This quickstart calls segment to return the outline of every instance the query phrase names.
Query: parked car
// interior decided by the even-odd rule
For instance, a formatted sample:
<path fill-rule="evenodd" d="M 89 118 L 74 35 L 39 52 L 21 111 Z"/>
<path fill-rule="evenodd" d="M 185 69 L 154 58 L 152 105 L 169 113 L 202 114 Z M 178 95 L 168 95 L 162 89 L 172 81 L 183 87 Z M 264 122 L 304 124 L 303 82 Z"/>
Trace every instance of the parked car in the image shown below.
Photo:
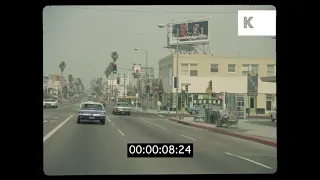
<path fill-rule="evenodd" d="M 199 104 L 201 105 L 196 105 L 193 107 L 187 108 L 187 112 L 193 115 L 198 114 L 200 110 L 201 109 L 205 109 L 209 108 L 212 109 L 216 107 L 217 106 L 214 106 L 210 104 Z"/>
<path fill-rule="evenodd" d="M 276 120 L 277 120 L 277 112 L 276 105 L 271 112 L 269 112 L 270 117 L 273 122 Z"/>

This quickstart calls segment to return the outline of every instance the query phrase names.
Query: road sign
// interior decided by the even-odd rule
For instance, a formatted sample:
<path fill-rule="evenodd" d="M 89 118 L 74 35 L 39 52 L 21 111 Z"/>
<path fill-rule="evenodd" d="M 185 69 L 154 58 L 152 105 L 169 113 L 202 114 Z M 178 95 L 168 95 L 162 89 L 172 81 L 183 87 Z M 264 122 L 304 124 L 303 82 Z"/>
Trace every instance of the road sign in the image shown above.
<path fill-rule="evenodd" d="M 141 64 L 134 64 L 133 66 L 133 70 L 134 78 L 138 78 L 140 76 L 141 68 Z"/>
<path fill-rule="evenodd" d="M 258 73 L 255 71 L 251 71 L 250 73 L 249 71 L 247 78 L 248 76 L 247 81 L 247 95 L 250 96 L 257 96 L 258 94 Z"/>
<path fill-rule="evenodd" d="M 206 92 L 207 93 L 209 94 L 212 93 L 212 89 L 209 87 L 207 87 Z"/>

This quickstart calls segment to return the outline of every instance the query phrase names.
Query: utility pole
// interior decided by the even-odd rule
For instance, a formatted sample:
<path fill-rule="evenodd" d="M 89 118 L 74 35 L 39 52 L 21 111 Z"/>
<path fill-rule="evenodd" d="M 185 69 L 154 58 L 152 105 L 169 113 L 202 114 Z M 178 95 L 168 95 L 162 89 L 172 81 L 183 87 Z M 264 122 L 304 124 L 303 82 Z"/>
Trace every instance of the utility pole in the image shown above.
<path fill-rule="evenodd" d="M 126 76 L 127 75 L 123 74 L 124 80 L 124 98 L 126 101 Z"/>

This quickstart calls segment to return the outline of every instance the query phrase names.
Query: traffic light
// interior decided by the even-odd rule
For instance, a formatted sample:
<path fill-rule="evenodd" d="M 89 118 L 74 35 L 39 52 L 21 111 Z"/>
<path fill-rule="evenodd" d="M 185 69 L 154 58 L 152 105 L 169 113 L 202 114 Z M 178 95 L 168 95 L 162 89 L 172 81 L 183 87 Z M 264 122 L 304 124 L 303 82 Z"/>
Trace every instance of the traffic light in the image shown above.
<path fill-rule="evenodd" d="M 117 84 L 120 84 L 120 77 L 117 77 Z"/>
<path fill-rule="evenodd" d="M 188 86 L 185 86 L 185 91 L 188 92 Z"/>
<path fill-rule="evenodd" d="M 212 89 L 212 80 L 210 80 L 209 83 L 209 88 Z"/>
<path fill-rule="evenodd" d="M 114 64 L 113 67 L 113 74 L 117 74 L 117 64 Z"/>
<path fill-rule="evenodd" d="M 150 92 L 150 86 L 148 84 L 146 87 L 146 92 Z"/>

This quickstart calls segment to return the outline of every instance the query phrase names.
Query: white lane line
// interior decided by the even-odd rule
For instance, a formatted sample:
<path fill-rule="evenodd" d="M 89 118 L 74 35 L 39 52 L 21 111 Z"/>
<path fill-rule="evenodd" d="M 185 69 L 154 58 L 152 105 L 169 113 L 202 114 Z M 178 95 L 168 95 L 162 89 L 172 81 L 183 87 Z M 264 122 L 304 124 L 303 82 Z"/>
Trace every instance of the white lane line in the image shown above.
<path fill-rule="evenodd" d="M 111 121 L 108 117 L 105 118 L 107 118 L 109 122 L 111 122 L 111 126 L 112 124 L 122 136 L 125 136 L 123 132 L 117 128 L 115 124 L 113 123 Z"/>
<path fill-rule="evenodd" d="M 43 122 L 48 122 L 48 120 L 44 120 Z"/>
<path fill-rule="evenodd" d="M 167 130 L 167 129 L 163 127 L 158 125 L 145 120 L 140 119 L 140 120 L 153 125 L 154 126 L 158 127 L 162 129 Z"/>
<path fill-rule="evenodd" d="M 55 119 L 58 118 L 60 117 L 58 117 L 51 117 Z"/>
<path fill-rule="evenodd" d="M 125 136 L 123 132 L 121 130 L 117 129 L 118 131 L 121 135 Z"/>
<path fill-rule="evenodd" d="M 236 155 L 226 152 L 225 153 L 231 156 L 237 157 L 241 159 L 245 160 L 258 165 L 269 169 L 273 169 L 272 168 L 263 164 L 257 162 L 244 157 L 243 157 Z"/>
<path fill-rule="evenodd" d="M 161 115 L 156 113 L 152 113 L 160 117 L 165 117 Z"/>
<path fill-rule="evenodd" d="M 43 137 L 43 142 L 44 142 L 48 139 L 57 131 L 66 123 L 74 116 L 72 115 L 69 116 L 69 117 L 57 126 Z"/>
<path fill-rule="evenodd" d="M 196 141 L 196 140 L 190 137 L 186 136 L 182 134 L 179 134 L 179 135 L 191 140 Z"/>
<path fill-rule="evenodd" d="M 106 116 L 107 120 L 111 123 L 111 119 L 110 121 L 109 117 Z"/>

